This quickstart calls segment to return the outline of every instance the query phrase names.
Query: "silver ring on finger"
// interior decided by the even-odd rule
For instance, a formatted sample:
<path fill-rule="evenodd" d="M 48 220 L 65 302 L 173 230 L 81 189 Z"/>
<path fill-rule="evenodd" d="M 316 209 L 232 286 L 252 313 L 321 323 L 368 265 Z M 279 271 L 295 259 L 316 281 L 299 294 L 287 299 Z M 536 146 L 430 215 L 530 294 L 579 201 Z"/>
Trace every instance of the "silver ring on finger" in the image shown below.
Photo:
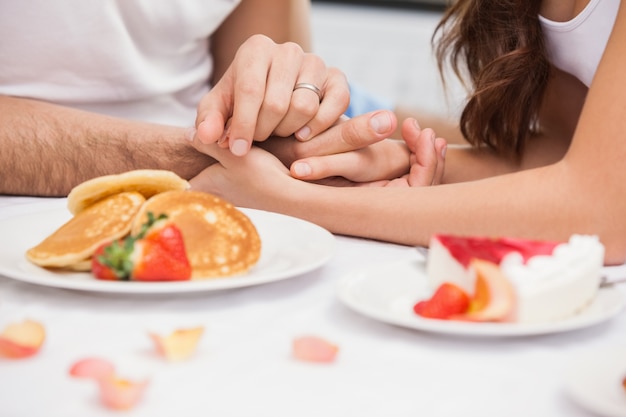
<path fill-rule="evenodd" d="M 293 91 L 297 90 L 298 89 L 307 89 L 312 91 L 316 93 L 321 103 L 323 96 L 321 89 L 315 85 L 314 84 L 302 82 L 303 83 L 297 83 L 294 88 Z"/>

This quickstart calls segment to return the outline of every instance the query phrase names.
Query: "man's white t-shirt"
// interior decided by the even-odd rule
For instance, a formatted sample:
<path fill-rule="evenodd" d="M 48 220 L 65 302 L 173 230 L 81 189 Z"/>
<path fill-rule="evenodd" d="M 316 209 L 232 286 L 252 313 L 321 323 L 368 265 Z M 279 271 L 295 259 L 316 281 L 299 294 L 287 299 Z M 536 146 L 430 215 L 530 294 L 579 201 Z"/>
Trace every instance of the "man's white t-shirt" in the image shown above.
<path fill-rule="evenodd" d="M 179 126 L 193 126 L 197 103 L 209 89 L 209 80 L 213 65 L 209 50 L 209 37 L 238 4 L 238 0 L 0 0 L 0 94 L 39 99 L 77 108 L 125 118 Z"/>

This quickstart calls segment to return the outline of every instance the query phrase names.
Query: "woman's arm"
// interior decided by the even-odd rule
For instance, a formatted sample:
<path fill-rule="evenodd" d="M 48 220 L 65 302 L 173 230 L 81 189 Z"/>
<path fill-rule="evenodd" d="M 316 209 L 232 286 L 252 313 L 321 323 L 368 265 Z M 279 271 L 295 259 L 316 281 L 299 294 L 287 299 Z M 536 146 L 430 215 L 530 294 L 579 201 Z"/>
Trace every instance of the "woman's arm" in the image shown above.
<path fill-rule="evenodd" d="M 573 233 L 597 233 L 607 248 L 606 259 L 610 264 L 626 262 L 626 174 L 623 164 L 626 159 L 626 141 L 623 134 L 626 128 L 626 77 L 622 71 L 626 66 L 626 4 L 622 3 L 610 39 L 587 97 L 574 132 L 572 142 L 564 157 L 557 162 L 543 167 L 471 182 L 433 187 L 404 190 L 383 189 L 377 190 L 318 190 L 305 193 L 307 201 L 299 203 L 298 207 L 310 207 L 310 214 L 320 209 L 318 199 L 329 204 L 336 197 L 343 213 L 353 210 L 360 213 L 357 223 L 341 221 L 328 206 L 324 211 L 330 217 L 325 220 L 341 233 L 355 234 L 362 227 L 368 237 L 393 240 L 410 244 L 427 244 L 430 234 L 440 232 L 491 235 L 512 235 L 551 239 L 564 239 Z M 451 162 L 446 161 L 446 171 Z M 562 146 L 556 141 L 554 147 Z"/>
<path fill-rule="evenodd" d="M 524 153 L 519 160 L 506 160 L 485 147 L 477 148 L 461 142 L 456 136 L 451 139 L 444 132 L 455 134 L 454 126 L 443 126 L 443 134 L 440 123 L 431 124 L 432 118 L 418 119 L 421 126 L 433 129 L 437 136 L 434 148 L 428 142 L 420 144 L 422 157 L 426 152 L 445 153 L 445 177 L 436 183 L 454 183 L 484 178 L 547 165 L 561 160 L 570 145 L 588 88 L 574 77 L 555 68 L 548 84 L 540 113 L 541 132 L 530 138 Z M 292 169 L 292 175 L 303 180 L 316 180 L 339 175 L 358 182 L 386 179 L 399 172 L 406 174 L 409 170 L 406 146 L 403 151 L 394 140 L 376 144 L 377 151 L 375 155 L 370 152 L 347 153 L 343 155 L 336 155 L 340 152 L 347 152 L 352 149 L 346 146 L 346 140 L 354 150 L 364 147 L 383 137 L 370 134 L 372 129 L 358 119 L 388 114 L 388 111 L 378 111 L 355 117 L 337 138 L 335 132 L 324 132 L 309 142 L 296 144 L 291 159 L 279 158 L 285 163 L 291 164 L 299 158 L 298 165 L 307 164 L 306 175 L 300 175 Z M 394 118 L 393 122 L 375 123 L 379 127 L 384 126 L 400 133 L 406 127 L 406 122 L 396 124 Z M 436 160 L 432 156 L 419 159 L 425 163 Z M 389 130 L 384 129 L 385 137 L 393 136 Z M 361 166 L 368 166 L 364 171 Z"/>
<path fill-rule="evenodd" d="M 564 157 L 557 162 L 545 166 L 479 180 L 431 187 L 403 188 L 336 188 L 298 181 L 290 177 L 283 166 L 270 155 L 257 148 L 243 164 L 214 146 L 208 152 L 220 161 L 194 180 L 194 186 L 218 193 L 238 205 L 273 210 L 313 221 L 336 233 L 378 239 L 411 245 L 426 245 L 433 233 L 451 233 L 494 236 L 503 235 L 541 239 L 564 240 L 574 233 L 597 234 L 606 247 L 606 262 L 612 264 L 626 262 L 626 171 L 622 168 L 626 155 L 626 141 L 623 136 L 626 126 L 626 77 L 622 74 L 626 64 L 626 5 L 622 2 L 611 37 L 589 92 L 570 146 Z"/>

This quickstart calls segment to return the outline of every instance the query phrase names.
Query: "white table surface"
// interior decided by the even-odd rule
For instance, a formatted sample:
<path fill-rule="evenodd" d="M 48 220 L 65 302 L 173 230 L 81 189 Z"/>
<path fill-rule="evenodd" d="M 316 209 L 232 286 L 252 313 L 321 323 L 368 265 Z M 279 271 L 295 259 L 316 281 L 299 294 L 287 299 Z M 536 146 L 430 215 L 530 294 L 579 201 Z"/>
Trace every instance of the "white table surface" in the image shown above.
<path fill-rule="evenodd" d="M 419 256 L 413 248 L 337 236 L 337 252 L 328 264 L 315 271 L 282 281 L 242 289 L 179 295 L 121 295 L 83 292 L 31 285 L 0 276 L 0 327 L 27 317 L 43 322 L 48 336 L 38 355 L 24 360 L 0 359 L 0 417 L 145 416 L 215 416 L 219 417 L 342 416 L 375 417 L 432 416 L 558 416 L 577 417 L 593 415 L 570 399 L 564 391 L 564 376 L 576 355 L 618 347 L 626 347 L 626 314 L 622 313 L 607 322 L 586 329 L 552 335 L 510 338 L 474 338 L 438 335 L 392 326 L 360 315 L 343 305 L 335 295 L 335 285 L 345 274 L 357 268 Z M 89 356 L 102 356 L 113 361 L 121 373 L 144 374 L 152 379 L 142 402 L 129 412 L 117 413 L 101 407 L 93 384 L 69 377 L 68 370 L 73 361 Z M 183 363 L 167 363 L 156 356 L 147 332 L 159 328 L 189 327 L 197 324 L 206 328 L 196 356 Z M 316 334 L 334 342 L 341 347 L 336 362 L 328 365 L 305 364 L 290 358 L 291 339 L 302 334 Z M 64 200 L 0 197 L 0 219 L 66 204 Z"/>

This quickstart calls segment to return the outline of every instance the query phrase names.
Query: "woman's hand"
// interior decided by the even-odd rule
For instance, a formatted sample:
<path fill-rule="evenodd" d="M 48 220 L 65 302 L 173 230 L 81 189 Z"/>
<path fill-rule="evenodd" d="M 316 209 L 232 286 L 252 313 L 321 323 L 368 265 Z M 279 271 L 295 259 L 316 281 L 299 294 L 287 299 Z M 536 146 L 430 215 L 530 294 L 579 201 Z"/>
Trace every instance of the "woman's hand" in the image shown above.
<path fill-rule="evenodd" d="M 447 144 L 445 139 L 436 137 L 432 129 L 421 129 L 415 119 L 406 119 L 402 126 L 402 133 L 404 140 L 385 139 L 395 128 L 397 122 L 392 111 L 376 111 L 348 120 L 344 119 L 339 123 L 308 142 L 300 143 L 295 141 L 277 140 L 267 142 L 261 145 L 277 156 L 290 170 L 293 177 L 309 181 L 316 181 L 333 177 L 343 177 L 353 182 L 365 185 L 397 185 L 420 186 L 441 184 L 443 177 Z"/>
<path fill-rule="evenodd" d="M 309 145 L 308 152 L 338 151 L 334 154 L 305 158 L 294 162 L 289 170 L 281 159 L 268 151 L 255 146 L 243 159 L 214 144 L 206 144 L 195 138 L 192 146 L 218 161 L 204 170 L 191 180 L 192 187 L 219 195 L 238 205 L 272 210 L 277 202 L 301 182 L 294 173 L 294 165 L 303 161 L 311 166 L 311 174 L 299 179 L 331 186 L 425 186 L 440 184 L 443 176 L 446 144 L 444 139 L 436 137 L 432 129 L 421 129 L 414 119 L 407 119 L 402 126 L 404 142 L 398 140 L 382 139 L 371 120 L 377 113 L 346 120 L 325 132 L 315 139 L 325 141 L 325 146 L 318 148 Z M 282 138 L 265 144 L 284 151 L 288 142 L 293 146 L 282 156 L 288 158 L 297 153 L 294 149 L 308 144 Z M 403 171 L 397 177 L 391 176 L 394 170 Z M 392 122 L 387 128 L 396 129 Z M 389 160 L 398 157 L 399 161 Z"/>
<path fill-rule="evenodd" d="M 296 43 L 277 44 L 264 35 L 253 35 L 240 47 L 232 63 L 224 75 L 209 93 L 200 101 L 196 121 L 196 138 L 204 143 L 219 143 L 224 147 L 228 146 L 234 155 L 243 156 L 249 151 L 252 141 L 263 141 L 273 135 L 286 137 L 294 134 L 298 140 L 306 141 L 334 124 L 345 111 L 349 103 L 349 88 L 345 76 L 339 70 L 327 67 L 320 57 L 305 52 Z"/>
<path fill-rule="evenodd" d="M 410 118 L 405 120 L 402 126 L 402 135 L 406 144 L 410 151 L 410 172 L 401 179 L 406 181 L 406 185 L 414 187 L 414 186 L 437 185 L 442 183 L 443 179 L 445 163 L 445 156 L 447 148 L 447 142 L 444 138 L 436 137 L 435 133 L 432 129 L 428 128 L 422 130 L 415 119 Z"/>

